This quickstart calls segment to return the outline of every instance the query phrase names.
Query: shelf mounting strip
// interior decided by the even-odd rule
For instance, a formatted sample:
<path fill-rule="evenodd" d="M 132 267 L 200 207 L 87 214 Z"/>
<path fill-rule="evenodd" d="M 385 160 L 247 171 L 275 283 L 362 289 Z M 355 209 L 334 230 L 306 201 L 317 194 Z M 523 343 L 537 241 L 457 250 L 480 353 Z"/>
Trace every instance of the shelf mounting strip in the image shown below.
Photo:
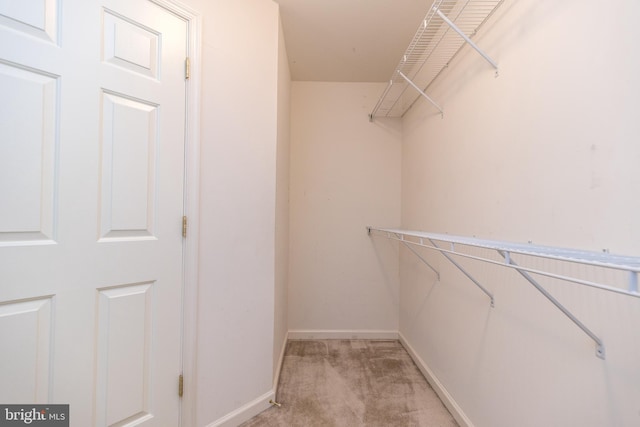
<path fill-rule="evenodd" d="M 494 304 L 494 296 L 455 260 L 454 256 L 462 257 L 514 269 L 595 342 L 597 358 L 605 359 L 605 349 L 603 341 L 578 319 L 531 276 L 531 273 L 634 297 L 640 298 L 638 286 L 638 273 L 640 273 L 640 257 L 612 255 L 606 252 L 601 253 L 528 244 L 521 244 L 498 241 L 397 229 L 367 227 L 368 235 L 378 233 L 390 239 L 399 241 L 435 272 L 439 276 L 438 271 L 423 258 L 412 246 L 422 247 L 439 252 L 452 263 L 490 298 L 492 308 Z M 623 289 L 582 279 L 518 265 L 512 258 L 512 254 L 517 254 L 606 268 L 628 272 L 628 289 Z M 494 250 L 501 256 L 504 262 L 459 251 L 456 245 Z M 435 242 L 444 242 L 450 245 L 449 250 Z"/>
<path fill-rule="evenodd" d="M 479 53 L 494 69 L 498 69 L 497 63 L 478 47 L 467 34 L 473 35 L 504 0 L 435 0 L 429 10 L 396 68 L 386 88 L 369 116 L 370 121 L 379 116 L 390 117 L 401 117 L 419 96 L 425 97 L 442 115 L 444 110 L 421 87 L 427 88 L 449 63 L 465 43 L 469 45 Z M 408 87 L 412 87 L 417 93 L 407 92 Z"/>

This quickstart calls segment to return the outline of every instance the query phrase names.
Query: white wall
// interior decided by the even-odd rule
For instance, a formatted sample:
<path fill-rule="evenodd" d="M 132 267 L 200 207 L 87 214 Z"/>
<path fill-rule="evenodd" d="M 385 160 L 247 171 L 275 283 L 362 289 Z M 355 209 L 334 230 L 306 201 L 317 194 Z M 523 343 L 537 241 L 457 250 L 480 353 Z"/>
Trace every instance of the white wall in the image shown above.
<path fill-rule="evenodd" d="M 273 364 L 274 381 L 276 381 L 287 336 L 288 328 L 288 311 L 287 307 L 288 297 L 289 243 L 289 175 L 290 127 L 290 94 L 291 80 L 283 31 L 280 24 L 279 29 L 278 64 L 278 113 L 276 175 L 276 226 L 275 305 L 274 313 L 275 317 L 274 335 Z"/>
<path fill-rule="evenodd" d="M 640 54 L 635 42 L 640 39 L 640 2 L 621 0 L 604 3 L 593 0 L 507 0 L 476 40 L 500 65 L 500 77 L 469 47 L 427 92 L 445 108 L 443 119 L 422 99 L 403 120 L 402 221 L 403 228 L 559 246 L 634 255 L 640 254 L 640 228 L 637 221 L 640 199 L 638 96 L 640 92 Z M 467 261 L 463 263 L 497 297 L 493 310 L 486 296 L 437 254 L 424 254 L 441 272 L 440 282 L 406 250 L 401 251 L 401 332 L 473 423 L 479 427 L 536 426 L 640 426 L 640 348 L 640 300 L 548 280 L 540 281 L 606 343 L 607 359 L 595 358 L 593 342 L 514 272 Z M 599 272 L 599 280 L 616 280 L 612 274 Z"/>
<path fill-rule="evenodd" d="M 333 331 L 369 333 L 384 331 L 398 331 L 398 253 L 394 245 L 381 241 L 370 241 L 365 228 L 369 225 L 397 225 L 400 220 L 400 175 L 401 157 L 400 122 L 396 119 L 369 123 L 368 115 L 385 85 L 377 83 L 347 83 L 293 82 L 291 108 L 290 239 L 289 314 L 290 333 L 313 333 Z"/>
<path fill-rule="evenodd" d="M 277 5 L 269 0 L 184 0 L 202 15 L 202 86 L 200 255 L 197 368 L 197 426 L 209 425 L 272 391 L 273 376 L 276 243 L 275 235 L 276 213 L 276 157 L 278 138 L 278 74 L 279 22 Z"/>

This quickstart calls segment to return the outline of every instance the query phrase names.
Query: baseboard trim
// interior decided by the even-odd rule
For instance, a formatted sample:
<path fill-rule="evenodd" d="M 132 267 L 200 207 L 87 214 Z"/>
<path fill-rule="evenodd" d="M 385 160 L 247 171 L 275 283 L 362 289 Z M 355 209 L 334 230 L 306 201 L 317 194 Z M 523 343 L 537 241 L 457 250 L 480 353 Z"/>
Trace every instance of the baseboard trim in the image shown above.
<path fill-rule="evenodd" d="M 249 420 L 272 406 L 270 401 L 276 401 L 277 389 L 285 354 L 286 347 L 289 337 L 288 332 L 284 338 L 279 360 L 273 381 L 273 387 L 270 391 L 219 419 L 212 423 L 207 425 L 207 427 L 234 427 Z"/>
<path fill-rule="evenodd" d="M 402 333 L 398 332 L 400 342 L 407 351 L 429 383 L 451 414 L 461 427 L 474 427 L 472 422 L 466 415 L 462 409 L 427 365 L 408 342 Z"/>
<path fill-rule="evenodd" d="M 273 384 L 273 388 L 274 394 L 277 399 L 277 395 L 279 380 L 283 364 L 288 340 L 289 340 L 289 331 L 285 335 L 282 346 L 276 371 L 274 375 Z"/>
<path fill-rule="evenodd" d="M 275 399 L 275 395 L 274 390 L 270 390 L 270 391 L 241 407 L 210 424 L 206 427 L 235 427 L 249 420 L 263 411 L 269 408 L 271 405 L 268 401 Z"/>
<path fill-rule="evenodd" d="M 274 376 L 273 389 L 261 396 L 208 425 L 205 427 L 234 427 L 249 420 L 271 406 L 269 401 L 276 399 L 277 388 L 285 353 L 287 342 L 291 340 L 336 339 L 378 339 L 399 340 L 443 403 L 461 427 L 474 427 L 474 425 L 444 386 L 405 338 L 403 334 L 397 331 L 346 330 L 289 330 L 283 344 L 277 370 Z"/>
<path fill-rule="evenodd" d="M 301 340 L 324 339 L 373 339 L 398 340 L 399 336 L 397 331 L 379 330 L 290 330 L 288 336 L 288 340 Z"/>

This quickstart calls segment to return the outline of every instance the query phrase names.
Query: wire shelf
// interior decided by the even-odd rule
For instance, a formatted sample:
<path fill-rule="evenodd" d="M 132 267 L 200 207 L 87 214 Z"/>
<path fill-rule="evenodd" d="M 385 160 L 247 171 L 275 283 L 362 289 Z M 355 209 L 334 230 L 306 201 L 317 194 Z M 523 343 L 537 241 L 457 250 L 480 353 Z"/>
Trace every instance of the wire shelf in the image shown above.
<path fill-rule="evenodd" d="M 448 65 L 452 58 L 458 53 L 465 43 L 469 44 L 475 49 L 497 70 L 497 65 L 472 42 L 471 38 L 504 0 L 435 0 L 414 36 L 397 66 L 388 84 L 370 116 L 371 120 L 375 117 L 401 117 L 413 104 L 420 95 L 426 98 L 442 113 L 442 108 L 433 100 L 426 95 L 425 91 L 429 86 Z M 415 90 L 407 91 L 412 86 Z"/>
<path fill-rule="evenodd" d="M 493 293 L 477 280 L 460 264 L 454 258 L 465 258 L 510 268 L 516 271 L 542 294 L 594 341 L 596 345 L 596 356 L 605 360 L 605 348 L 601 339 L 566 308 L 539 283 L 532 275 L 538 275 L 625 295 L 640 298 L 640 293 L 638 276 L 640 272 L 640 257 L 613 254 L 537 245 L 507 242 L 400 229 L 367 227 L 368 234 L 379 233 L 390 239 L 399 241 L 435 273 L 440 280 L 440 272 L 411 246 L 419 247 L 439 252 L 452 263 L 483 292 L 489 297 L 493 308 L 495 302 Z M 517 264 L 512 257 L 513 253 L 536 258 L 543 258 L 568 263 L 599 267 L 626 272 L 628 279 L 628 288 L 624 289 L 580 278 L 573 275 L 557 274 L 548 269 L 532 268 Z M 473 255 L 461 250 L 458 246 L 487 249 L 498 253 L 504 261 L 497 261 L 492 257 Z"/>
<path fill-rule="evenodd" d="M 371 229 L 395 235 L 401 235 L 407 238 L 412 237 L 420 239 L 430 239 L 442 242 L 457 244 L 520 254 L 563 261 L 597 266 L 627 271 L 636 273 L 640 273 L 640 257 L 613 254 L 606 252 L 599 252 L 547 246 L 482 239 L 460 236 L 396 229 Z"/>

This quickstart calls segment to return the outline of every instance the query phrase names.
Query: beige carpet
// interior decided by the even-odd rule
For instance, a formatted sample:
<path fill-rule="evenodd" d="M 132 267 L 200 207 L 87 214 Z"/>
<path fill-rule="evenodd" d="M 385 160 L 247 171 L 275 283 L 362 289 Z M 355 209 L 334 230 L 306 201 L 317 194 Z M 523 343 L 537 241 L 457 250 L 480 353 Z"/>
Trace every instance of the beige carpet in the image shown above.
<path fill-rule="evenodd" d="M 287 346 L 279 384 L 277 400 L 283 406 L 270 408 L 242 425 L 242 427 L 267 426 L 349 426 L 413 426 L 446 427 L 458 425 L 444 406 L 403 347 L 398 341 L 358 340 L 313 340 L 309 341 L 290 341 Z"/>

